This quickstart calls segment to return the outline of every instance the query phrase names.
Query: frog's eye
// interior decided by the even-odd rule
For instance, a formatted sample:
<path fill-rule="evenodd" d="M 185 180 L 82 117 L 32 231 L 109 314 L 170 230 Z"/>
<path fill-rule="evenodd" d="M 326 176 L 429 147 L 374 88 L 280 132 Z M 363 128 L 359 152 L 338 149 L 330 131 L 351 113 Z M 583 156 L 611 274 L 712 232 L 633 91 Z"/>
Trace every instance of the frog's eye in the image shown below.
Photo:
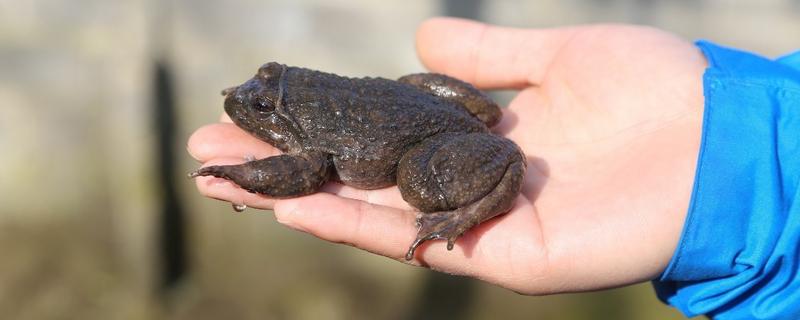
<path fill-rule="evenodd" d="M 274 104 L 269 100 L 265 97 L 259 97 L 253 100 L 253 108 L 261 112 L 270 112 L 274 110 Z"/>

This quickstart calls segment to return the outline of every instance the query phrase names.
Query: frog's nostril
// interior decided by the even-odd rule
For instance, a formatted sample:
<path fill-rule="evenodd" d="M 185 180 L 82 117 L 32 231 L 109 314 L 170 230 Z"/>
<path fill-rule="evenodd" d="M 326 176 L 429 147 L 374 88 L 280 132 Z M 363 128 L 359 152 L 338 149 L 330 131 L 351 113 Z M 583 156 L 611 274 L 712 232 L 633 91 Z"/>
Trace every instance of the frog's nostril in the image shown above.
<path fill-rule="evenodd" d="M 238 89 L 238 86 L 235 86 L 231 87 L 224 89 L 221 91 L 221 95 L 226 96 L 233 92 L 237 89 Z"/>

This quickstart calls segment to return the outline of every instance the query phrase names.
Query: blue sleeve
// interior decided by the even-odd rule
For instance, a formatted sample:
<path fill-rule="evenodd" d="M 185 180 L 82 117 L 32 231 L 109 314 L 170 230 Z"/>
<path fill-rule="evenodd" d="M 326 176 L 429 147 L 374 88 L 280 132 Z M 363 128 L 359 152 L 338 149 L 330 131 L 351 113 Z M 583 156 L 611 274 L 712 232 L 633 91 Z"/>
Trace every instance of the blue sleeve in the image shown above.
<path fill-rule="evenodd" d="M 689 316 L 704 314 L 717 319 L 800 319 L 800 51 L 775 61 L 702 41 L 696 43 L 707 57 L 709 65 L 704 75 L 705 106 L 701 144 L 693 190 L 681 240 L 672 259 L 660 278 L 653 282 L 658 297 Z"/>

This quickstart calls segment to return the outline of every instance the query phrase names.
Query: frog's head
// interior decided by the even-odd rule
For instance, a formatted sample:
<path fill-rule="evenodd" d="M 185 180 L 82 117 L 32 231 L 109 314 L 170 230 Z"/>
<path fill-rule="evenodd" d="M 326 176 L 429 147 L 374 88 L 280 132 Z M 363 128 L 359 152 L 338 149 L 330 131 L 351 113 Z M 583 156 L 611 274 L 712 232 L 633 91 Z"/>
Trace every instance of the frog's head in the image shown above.
<path fill-rule="evenodd" d="M 255 76 L 241 85 L 223 90 L 221 94 L 225 96 L 224 107 L 225 111 L 237 126 L 261 139 L 271 143 L 280 148 L 292 134 L 292 125 L 275 110 L 281 106 L 283 95 L 283 79 L 287 66 L 274 62 L 270 62 L 261 66 Z"/>

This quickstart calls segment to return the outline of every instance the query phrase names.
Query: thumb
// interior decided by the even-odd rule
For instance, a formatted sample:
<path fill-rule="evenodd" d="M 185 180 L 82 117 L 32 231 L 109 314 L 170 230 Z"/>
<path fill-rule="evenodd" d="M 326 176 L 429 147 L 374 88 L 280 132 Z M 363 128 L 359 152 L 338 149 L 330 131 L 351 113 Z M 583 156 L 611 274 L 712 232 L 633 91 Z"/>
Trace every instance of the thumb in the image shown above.
<path fill-rule="evenodd" d="M 539 84 L 557 54 L 574 32 L 576 28 L 546 29 L 524 29 L 500 27 L 469 20 L 453 18 L 433 18 L 422 23 L 417 31 L 416 42 L 419 57 L 424 65 L 431 71 L 450 75 L 471 83 L 482 88 L 519 88 Z"/>

